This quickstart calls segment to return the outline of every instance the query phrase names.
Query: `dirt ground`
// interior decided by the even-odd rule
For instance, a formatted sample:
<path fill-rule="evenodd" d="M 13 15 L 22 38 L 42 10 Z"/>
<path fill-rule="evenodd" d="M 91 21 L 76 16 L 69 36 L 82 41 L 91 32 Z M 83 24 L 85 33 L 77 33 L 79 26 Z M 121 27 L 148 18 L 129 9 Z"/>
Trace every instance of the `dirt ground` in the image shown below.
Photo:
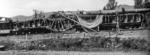
<path fill-rule="evenodd" d="M 60 38 L 83 38 L 94 37 L 98 36 L 105 37 L 115 37 L 116 36 L 116 32 L 112 31 L 99 31 L 101 32 L 97 32 L 85 33 L 81 33 L 67 34 L 57 33 L 53 34 L 55 33 L 43 34 L 39 34 L 25 35 L 20 35 L 14 36 L 16 35 L 12 36 L 0 36 L 0 40 L 12 40 L 16 42 L 19 42 L 29 40 L 29 41 L 32 40 L 42 39 L 55 38 L 59 37 Z M 120 35 L 119 33 L 118 37 L 126 38 L 130 37 L 135 38 L 143 38 L 149 41 L 150 36 L 149 38 L 150 30 L 129 30 L 127 31 L 120 31 Z"/>
<path fill-rule="evenodd" d="M 2 51 L 1 53 L 0 51 L 0 55 L 149 55 L 149 53 L 147 52 L 82 52 L 68 51 L 29 51 L 25 52 L 19 51 Z"/>

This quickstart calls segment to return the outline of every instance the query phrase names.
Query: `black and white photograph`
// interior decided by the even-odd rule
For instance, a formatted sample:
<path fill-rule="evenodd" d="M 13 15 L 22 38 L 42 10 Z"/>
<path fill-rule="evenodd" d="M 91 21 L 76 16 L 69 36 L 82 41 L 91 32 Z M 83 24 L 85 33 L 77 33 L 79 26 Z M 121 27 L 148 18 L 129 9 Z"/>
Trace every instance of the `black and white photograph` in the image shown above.
<path fill-rule="evenodd" d="M 150 0 L 0 0 L 0 55 L 149 55 L 150 53 Z"/>

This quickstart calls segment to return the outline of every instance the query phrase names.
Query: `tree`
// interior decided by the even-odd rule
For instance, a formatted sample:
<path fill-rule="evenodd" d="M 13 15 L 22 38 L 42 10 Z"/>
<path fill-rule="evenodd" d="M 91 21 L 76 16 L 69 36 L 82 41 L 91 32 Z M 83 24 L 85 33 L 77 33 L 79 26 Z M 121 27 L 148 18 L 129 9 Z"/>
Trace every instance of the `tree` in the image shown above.
<path fill-rule="evenodd" d="M 104 5 L 103 10 L 107 10 L 105 6 Z"/>
<path fill-rule="evenodd" d="M 150 2 L 148 2 L 144 4 L 144 8 L 150 8 Z"/>
<path fill-rule="evenodd" d="M 117 7 L 117 3 L 116 0 L 109 0 L 109 1 L 103 9 L 106 10 L 112 10 L 116 8 Z"/>
<path fill-rule="evenodd" d="M 143 8 L 143 2 L 144 4 L 143 0 L 134 0 L 135 3 L 134 8 Z"/>
<path fill-rule="evenodd" d="M 150 0 L 134 0 L 135 3 L 134 8 L 150 8 Z"/>

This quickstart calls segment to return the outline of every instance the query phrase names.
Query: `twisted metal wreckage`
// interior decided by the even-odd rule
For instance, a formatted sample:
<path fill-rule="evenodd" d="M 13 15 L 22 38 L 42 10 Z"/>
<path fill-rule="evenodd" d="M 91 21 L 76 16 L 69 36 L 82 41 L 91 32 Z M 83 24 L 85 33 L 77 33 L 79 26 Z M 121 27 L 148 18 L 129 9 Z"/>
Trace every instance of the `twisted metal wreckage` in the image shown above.
<path fill-rule="evenodd" d="M 32 18 L 32 20 L 20 21 L 12 22 L 11 20 L 7 20 L 9 22 L 7 22 L 4 20 L 8 18 L 1 18 L 0 24 L 1 26 L 0 28 L 1 34 L 16 34 L 14 35 L 20 34 L 24 34 L 41 33 L 53 33 L 60 32 L 62 33 L 67 32 L 71 33 L 78 32 L 85 32 L 83 31 L 90 32 L 98 32 L 102 30 L 117 30 L 118 28 L 122 30 L 127 29 L 142 29 L 146 28 L 147 24 L 149 23 L 148 21 L 149 19 L 150 9 L 137 9 L 127 10 L 129 9 L 123 10 L 123 9 L 121 10 L 111 10 L 93 11 L 76 11 L 78 12 L 71 11 L 63 12 L 65 11 L 53 12 L 54 13 L 47 16 L 46 16 L 41 13 L 38 13 L 35 9 L 35 17 Z"/>

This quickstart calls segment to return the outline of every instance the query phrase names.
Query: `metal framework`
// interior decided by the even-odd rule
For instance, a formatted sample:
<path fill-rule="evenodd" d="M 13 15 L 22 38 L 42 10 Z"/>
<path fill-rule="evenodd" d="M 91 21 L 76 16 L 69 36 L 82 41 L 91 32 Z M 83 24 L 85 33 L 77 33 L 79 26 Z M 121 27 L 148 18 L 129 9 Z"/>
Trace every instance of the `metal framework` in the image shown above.
<path fill-rule="evenodd" d="M 56 12 L 52 14 L 47 17 L 46 17 L 41 13 L 43 12 L 39 12 L 39 13 L 35 10 L 34 9 L 35 13 L 35 17 L 31 20 L 24 21 L 20 22 L 13 22 L 13 27 L 11 31 L 11 33 L 16 34 L 24 34 L 41 33 L 48 33 L 65 32 L 70 31 L 75 32 L 79 31 L 80 32 L 98 32 L 102 30 L 116 30 L 133 29 L 138 29 L 143 28 L 143 30 L 148 22 L 147 20 L 149 20 L 148 17 L 150 9 L 137 9 L 135 10 L 128 10 L 124 11 L 116 10 L 118 11 L 114 10 L 97 11 L 81 11 L 69 13 L 61 11 L 57 12 Z M 81 21 L 80 23 L 78 17 L 80 17 L 87 22 L 92 22 L 90 23 L 95 22 L 92 20 L 96 20 L 96 16 L 98 16 L 99 15 L 103 15 L 102 19 L 102 23 L 101 23 L 94 27 L 90 28 L 88 28 L 83 25 L 81 25 Z"/>

